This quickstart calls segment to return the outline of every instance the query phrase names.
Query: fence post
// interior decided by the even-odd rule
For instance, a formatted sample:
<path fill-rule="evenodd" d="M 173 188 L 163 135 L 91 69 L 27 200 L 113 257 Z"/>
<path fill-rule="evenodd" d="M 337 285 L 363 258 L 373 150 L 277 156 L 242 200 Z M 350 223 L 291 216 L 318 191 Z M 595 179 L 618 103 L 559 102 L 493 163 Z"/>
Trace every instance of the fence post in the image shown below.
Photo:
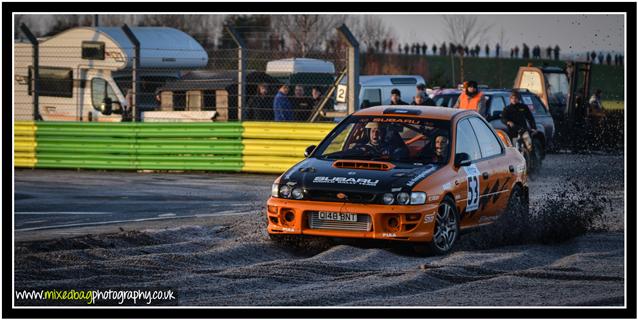
<path fill-rule="evenodd" d="M 237 120 L 240 121 L 242 120 L 242 110 L 245 106 L 246 78 L 246 74 L 245 70 L 246 66 L 245 61 L 245 43 L 241 37 L 232 26 L 227 26 L 226 29 L 231 36 L 238 48 L 238 70 L 237 107 Z"/>
<path fill-rule="evenodd" d="M 345 24 L 344 24 L 336 29 L 348 45 L 347 54 L 348 61 L 347 68 L 348 83 L 347 98 L 347 113 L 351 114 L 355 112 L 358 105 L 358 99 L 360 87 L 359 82 L 360 65 L 359 64 L 359 43 L 350 31 Z"/>
<path fill-rule="evenodd" d="M 39 87 L 40 83 L 39 70 L 39 43 L 37 39 L 23 22 L 20 27 L 20 28 L 29 40 L 33 47 L 33 76 L 32 80 L 33 110 L 34 120 L 42 120 L 41 116 L 39 112 Z"/>
<path fill-rule="evenodd" d="M 137 95 L 139 87 L 139 74 L 138 69 L 140 66 L 140 43 L 126 23 L 122 28 L 122 29 L 125 34 L 134 46 L 134 53 L 132 71 L 132 96 L 130 109 L 132 114 L 132 120 L 134 123 L 137 119 L 137 107 L 138 103 Z"/>

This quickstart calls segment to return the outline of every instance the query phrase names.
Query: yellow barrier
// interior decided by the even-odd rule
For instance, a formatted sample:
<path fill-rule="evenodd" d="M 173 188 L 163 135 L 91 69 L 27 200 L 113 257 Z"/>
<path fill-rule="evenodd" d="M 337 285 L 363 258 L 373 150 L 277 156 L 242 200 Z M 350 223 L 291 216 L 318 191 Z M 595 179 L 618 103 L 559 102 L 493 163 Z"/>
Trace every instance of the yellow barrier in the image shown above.
<path fill-rule="evenodd" d="M 33 121 L 16 121 L 14 124 L 14 167 L 29 167 L 33 168 L 37 162 L 35 153 L 36 147 L 35 132 L 37 131 L 37 127 Z"/>
<path fill-rule="evenodd" d="M 289 140 L 310 140 L 319 141 L 325 137 L 332 129 L 335 125 L 330 123 L 328 124 L 307 123 L 265 122 L 242 122 L 244 129 L 242 136 L 243 139 L 266 139 Z"/>
<path fill-rule="evenodd" d="M 300 161 L 304 159 L 304 156 L 298 157 L 289 157 L 267 156 L 243 156 L 243 163 L 242 172 L 268 173 L 272 173 L 281 174 Z"/>
<path fill-rule="evenodd" d="M 270 173 L 281 174 L 300 161 L 304 159 L 303 155 L 306 148 L 311 145 L 318 145 L 321 140 L 334 128 L 335 124 L 331 123 L 304 123 L 282 122 L 242 122 L 244 130 L 242 136 L 243 151 L 242 156 L 243 163 L 242 172 Z"/>
<path fill-rule="evenodd" d="M 242 139 L 243 149 L 243 156 L 272 156 L 295 157 L 299 157 L 303 158 L 304 152 L 307 147 L 311 145 L 317 145 L 319 141 L 317 140 L 286 140 L 264 139 Z"/>

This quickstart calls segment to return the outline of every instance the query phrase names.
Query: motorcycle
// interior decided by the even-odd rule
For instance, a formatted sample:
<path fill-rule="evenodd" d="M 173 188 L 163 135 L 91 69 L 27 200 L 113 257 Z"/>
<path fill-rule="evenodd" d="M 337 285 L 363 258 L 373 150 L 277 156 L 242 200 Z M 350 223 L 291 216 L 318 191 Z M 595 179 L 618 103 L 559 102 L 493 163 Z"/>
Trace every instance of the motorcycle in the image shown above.
<path fill-rule="evenodd" d="M 534 145 L 532 141 L 532 136 L 534 133 L 534 129 L 530 135 L 530 131 L 521 128 L 518 132 L 514 140 L 513 138 L 513 143 L 516 149 L 522 154 L 525 159 L 526 163 L 526 169 L 528 174 L 535 173 L 539 168 L 541 164 L 541 159 L 539 153 L 535 149 Z"/>

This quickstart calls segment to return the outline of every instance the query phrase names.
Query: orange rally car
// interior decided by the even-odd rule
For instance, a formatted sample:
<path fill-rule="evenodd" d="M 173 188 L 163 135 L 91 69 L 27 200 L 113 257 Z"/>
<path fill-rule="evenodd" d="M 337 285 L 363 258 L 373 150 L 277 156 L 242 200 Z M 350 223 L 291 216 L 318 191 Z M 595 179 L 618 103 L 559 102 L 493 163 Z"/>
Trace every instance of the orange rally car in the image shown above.
<path fill-rule="evenodd" d="M 317 147 L 311 145 L 306 151 L 306 158 L 275 180 L 267 206 L 268 233 L 275 239 L 281 235 L 306 235 L 342 238 L 366 238 L 417 242 L 426 245 L 436 254 L 445 254 L 453 248 L 461 230 L 490 223 L 509 208 L 528 208 L 527 176 L 524 157 L 512 146 L 505 132 L 494 130 L 477 112 L 450 108 L 410 106 L 379 106 L 361 110 L 349 116 L 337 125 Z"/>

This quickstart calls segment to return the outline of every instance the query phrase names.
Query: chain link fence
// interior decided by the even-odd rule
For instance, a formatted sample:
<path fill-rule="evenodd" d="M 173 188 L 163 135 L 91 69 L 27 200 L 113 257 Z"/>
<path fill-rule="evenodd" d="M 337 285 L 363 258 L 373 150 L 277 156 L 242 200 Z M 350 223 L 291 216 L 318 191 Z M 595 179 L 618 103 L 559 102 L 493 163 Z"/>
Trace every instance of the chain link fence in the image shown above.
<path fill-rule="evenodd" d="M 218 44 L 195 41 L 203 36 L 186 34 L 176 29 L 160 27 L 143 27 L 131 28 L 135 40 L 127 35 L 124 28 L 108 27 L 100 28 L 75 28 L 36 42 L 16 42 L 14 61 L 14 120 L 75 121 L 141 121 L 146 122 L 207 121 L 334 121 L 330 119 L 316 116 L 319 107 L 329 111 L 335 103 L 331 90 L 347 65 L 347 47 L 339 41 L 332 41 L 311 50 L 302 50 L 264 32 L 251 34 L 251 38 L 238 39 L 232 35 L 232 28 L 226 30 L 227 36 Z M 136 39 L 140 45 L 136 52 Z M 334 38 L 339 38 L 335 29 Z"/>

